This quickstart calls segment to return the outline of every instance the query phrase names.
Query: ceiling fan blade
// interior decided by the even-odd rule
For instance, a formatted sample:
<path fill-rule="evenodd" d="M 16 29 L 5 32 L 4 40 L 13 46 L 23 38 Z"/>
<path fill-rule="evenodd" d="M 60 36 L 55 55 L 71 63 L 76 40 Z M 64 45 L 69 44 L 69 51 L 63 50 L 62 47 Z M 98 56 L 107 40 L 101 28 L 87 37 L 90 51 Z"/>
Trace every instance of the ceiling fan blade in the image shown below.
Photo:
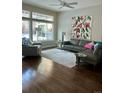
<path fill-rule="evenodd" d="M 71 2 L 73 3 L 67 3 L 70 5 L 77 5 L 79 3 L 75 2 Z"/>
<path fill-rule="evenodd" d="M 74 8 L 74 7 L 70 5 L 75 5 L 79 3 L 76 2 L 68 3 L 63 0 L 57 0 L 61 3 L 59 4 L 50 4 L 53 6 L 62 6 L 58 9 L 64 8 L 62 7 Z"/>
<path fill-rule="evenodd" d="M 69 6 L 71 5 L 66 5 L 66 7 L 73 8 L 75 7 Z"/>

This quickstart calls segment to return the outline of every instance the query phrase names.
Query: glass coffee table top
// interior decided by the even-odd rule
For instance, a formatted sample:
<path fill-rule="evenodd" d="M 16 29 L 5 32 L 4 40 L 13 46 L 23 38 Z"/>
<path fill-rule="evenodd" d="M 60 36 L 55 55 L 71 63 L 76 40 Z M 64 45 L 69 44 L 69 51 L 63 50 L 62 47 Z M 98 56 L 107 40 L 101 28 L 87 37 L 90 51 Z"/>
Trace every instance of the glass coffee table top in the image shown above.
<path fill-rule="evenodd" d="M 81 52 L 75 54 L 79 57 L 86 57 L 87 55 Z"/>

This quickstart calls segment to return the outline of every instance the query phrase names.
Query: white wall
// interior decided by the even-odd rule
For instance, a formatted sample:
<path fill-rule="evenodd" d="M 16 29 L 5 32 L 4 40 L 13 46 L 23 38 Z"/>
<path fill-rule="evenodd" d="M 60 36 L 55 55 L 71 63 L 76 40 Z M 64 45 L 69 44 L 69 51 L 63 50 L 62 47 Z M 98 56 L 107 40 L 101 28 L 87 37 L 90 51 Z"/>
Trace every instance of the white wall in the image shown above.
<path fill-rule="evenodd" d="M 61 40 L 61 36 L 62 38 L 61 34 L 62 32 L 66 32 L 67 34 L 65 36 L 65 40 L 70 40 L 71 36 L 71 29 L 72 17 L 77 16 L 87 15 L 92 16 L 93 19 L 92 24 L 91 40 L 98 41 L 102 41 L 102 5 L 98 5 L 98 6 L 87 7 L 87 8 L 75 10 L 72 11 L 60 12 L 58 18 L 58 40 Z"/>

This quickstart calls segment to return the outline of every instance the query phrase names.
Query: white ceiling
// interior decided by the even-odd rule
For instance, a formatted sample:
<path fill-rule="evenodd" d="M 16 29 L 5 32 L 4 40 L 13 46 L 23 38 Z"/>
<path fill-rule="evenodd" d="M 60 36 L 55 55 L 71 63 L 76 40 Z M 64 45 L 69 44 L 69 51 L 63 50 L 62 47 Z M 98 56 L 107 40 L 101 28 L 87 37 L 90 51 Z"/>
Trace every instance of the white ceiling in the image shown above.
<path fill-rule="evenodd" d="M 51 6 L 51 4 L 59 4 L 60 3 L 59 0 L 22 0 L 22 2 L 28 4 L 37 6 L 43 8 L 51 10 L 60 12 L 61 11 L 65 11 L 72 10 L 71 8 L 64 7 L 61 9 L 58 8 L 61 6 Z M 77 5 L 73 5 L 75 8 L 73 10 L 75 9 L 78 9 L 88 7 L 97 5 L 101 5 L 102 4 L 102 0 L 63 0 L 70 3 L 71 2 L 78 2 L 78 4 Z"/>

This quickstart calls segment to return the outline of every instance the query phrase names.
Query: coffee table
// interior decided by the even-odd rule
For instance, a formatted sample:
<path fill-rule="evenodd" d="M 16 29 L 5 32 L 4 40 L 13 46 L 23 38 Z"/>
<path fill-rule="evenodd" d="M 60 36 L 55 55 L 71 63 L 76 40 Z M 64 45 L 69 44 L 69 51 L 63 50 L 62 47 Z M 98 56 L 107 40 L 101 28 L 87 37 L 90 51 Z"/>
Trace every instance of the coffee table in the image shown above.
<path fill-rule="evenodd" d="M 79 68 L 79 66 L 81 57 L 82 58 L 86 58 L 88 56 L 82 52 L 80 52 L 75 54 L 76 56 L 76 62 Z"/>

